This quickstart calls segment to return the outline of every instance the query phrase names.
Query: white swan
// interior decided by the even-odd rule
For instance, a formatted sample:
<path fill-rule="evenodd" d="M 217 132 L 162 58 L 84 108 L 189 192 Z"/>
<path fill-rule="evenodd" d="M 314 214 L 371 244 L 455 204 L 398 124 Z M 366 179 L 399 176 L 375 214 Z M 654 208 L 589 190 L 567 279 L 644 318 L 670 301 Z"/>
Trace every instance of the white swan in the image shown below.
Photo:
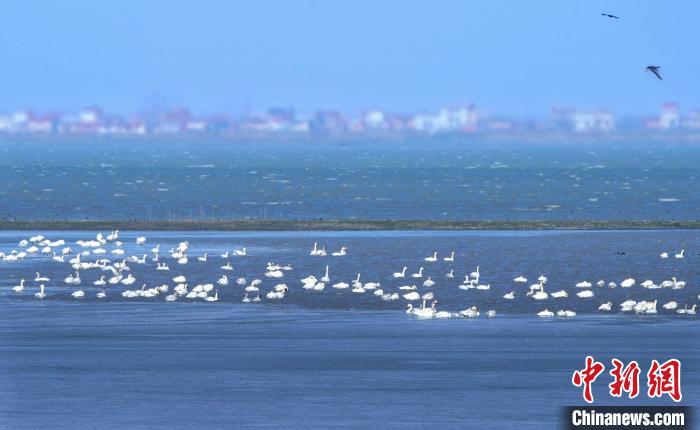
<path fill-rule="evenodd" d="M 579 288 L 589 288 L 593 285 L 589 282 L 587 281 L 583 281 L 575 284 L 576 287 Z"/>
<path fill-rule="evenodd" d="M 479 270 L 479 266 L 478 265 L 475 271 L 470 273 L 470 276 L 475 279 L 477 283 L 479 282 L 480 274 Z"/>
<path fill-rule="evenodd" d="M 246 256 L 247 254 L 247 248 L 244 247 L 240 249 L 234 251 L 234 255 L 239 256 Z"/>
<path fill-rule="evenodd" d="M 576 294 L 579 298 L 589 298 L 594 297 L 594 292 L 591 290 L 583 290 L 585 291 L 581 291 Z"/>
<path fill-rule="evenodd" d="M 637 302 L 633 300 L 626 300 L 626 301 L 620 304 L 620 311 L 623 312 L 629 312 L 634 310 L 636 305 L 637 305 Z"/>
<path fill-rule="evenodd" d="M 314 242 L 314 245 L 312 250 L 310 251 L 309 255 L 312 256 L 318 256 L 320 255 L 320 251 L 317 246 L 319 244 L 316 242 Z"/>
<path fill-rule="evenodd" d="M 533 299 L 538 300 L 544 300 L 548 298 L 549 297 L 548 293 L 544 292 L 544 290 L 541 290 L 532 295 Z"/>
<path fill-rule="evenodd" d="M 280 270 L 271 270 L 273 271 L 268 271 L 263 274 L 267 277 L 278 278 L 280 278 L 284 276 L 284 273 Z"/>
<path fill-rule="evenodd" d="M 537 316 L 541 318 L 550 318 L 554 316 L 554 314 L 553 312 L 548 310 L 549 309 L 544 309 L 544 310 L 537 313 Z"/>
<path fill-rule="evenodd" d="M 473 307 L 460 311 L 458 314 L 459 316 L 467 318 L 475 318 L 479 316 L 480 314 L 476 306 L 471 306 Z"/>
<path fill-rule="evenodd" d="M 217 284 L 223 286 L 227 286 L 229 283 L 228 277 L 226 275 L 222 275 L 217 281 Z"/>
<path fill-rule="evenodd" d="M 212 302 L 218 301 L 218 291 L 219 290 L 215 291 L 215 295 L 212 297 L 213 296 L 208 296 L 204 298 L 205 301 Z"/>
<path fill-rule="evenodd" d="M 20 284 L 12 287 L 12 291 L 16 293 L 20 293 L 20 292 L 24 291 L 25 285 L 25 279 L 21 279 Z"/>
<path fill-rule="evenodd" d="M 568 297 L 568 293 L 564 290 L 562 290 L 558 291 L 550 294 L 554 298 L 564 298 Z"/>
<path fill-rule="evenodd" d="M 668 253 L 667 252 L 663 252 L 660 254 L 660 258 L 665 259 L 669 258 L 668 257 Z"/>
<path fill-rule="evenodd" d="M 345 282 L 340 282 L 332 285 L 332 288 L 339 289 L 345 289 L 349 288 L 349 284 Z"/>
<path fill-rule="evenodd" d="M 401 272 L 397 272 L 393 273 L 393 277 L 396 278 L 403 278 L 405 277 L 405 273 L 407 269 L 407 267 L 403 267 L 402 271 Z"/>
<path fill-rule="evenodd" d="M 400 297 L 398 293 L 386 293 L 381 296 L 381 297 L 383 301 L 395 301 L 399 299 Z"/>
<path fill-rule="evenodd" d="M 455 253 L 456 252 L 452 251 L 449 257 L 445 257 L 444 256 L 443 261 L 448 262 L 453 262 L 454 260 Z"/>
<path fill-rule="evenodd" d="M 423 283 L 423 287 L 432 287 L 436 284 L 435 283 L 431 278 L 432 277 L 428 277 Z"/>
<path fill-rule="evenodd" d="M 81 282 L 81 280 L 79 276 L 79 274 L 76 270 L 75 277 L 72 273 L 67 277 L 64 279 L 64 283 L 75 285 L 79 285 Z"/>
<path fill-rule="evenodd" d="M 576 312 L 575 312 L 571 310 L 560 310 L 557 312 L 557 316 L 560 317 L 570 318 L 576 316 Z"/>
<path fill-rule="evenodd" d="M 39 272 L 36 272 L 36 275 L 34 281 L 37 282 L 48 282 L 51 280 L 47 277 L 43 276 L 41 276 Z"/>
<path fill-rule="evenodd" d="M 412 274 L 412 277 L 415 278 L 422 278 L 423 274 L 424 267 L 420 267 L 419 272 L 415 273 Z"/>
<path fill-rule="evenodd" d="M 288 290 L 286 286 L 285 285 L 282 291 L 271 291 L 266 294 L 266 298 L 268 299 L 275 300 L 283 299 L 285 296 L 285 294 Z"/>
<path fill-rule="evenodd" d="M 413 301 L 418 300 L 420 299 L 420 295 L 419 293 L 415 291 L 412 291 L 408 293 L 403 295 L 403 298 L 406 300 Z"/>
<path fill-rule="evenodd" d="M 515 278 L 512 280 L 516 283 L 527 283 L 527 278 L 526 278 L 523 276 L 519 276 Z"/>
<path fill-rule="evenodd" d="M 431 318 L 435 316 L 436 310 L 432 307 L 426 308 L 425 305 L 425 301 L 424 301 L 421 307 L 422 308 L 414 309 L 413 308 L 411 313 L 415 316 L 419 318 Z M 412 307 L 411 303 L 410 305 L 409 303 L 407 307 L 411 307 L 412 308 Z"/>
<path fill-rule="evenodd" d="M 682 249 L 680 253 L 676 253 L 675 256 L 676 259 L 680 259 L 684 258 L 684 249 Z"/>
<path fill-rule="evenodd" d="M 635 279 L 631 278 L 627 278 L 620 283 L 620 286 L 623 288 L 629 288 L 633 286 L 634 286 L 635 282 L 636 282 Z"/>
<path fill-rule="evenodd" d="M 325 274 L 321 279 L 321 281 L 326 283 L 330 282 L 329 271 L 329 267 L 327 264 L 325 270 Z"/>
<path fill-rule="evenodd" d="M 515 297 L 515 295 L 513 291 L 512 291 L 508 293 L 507 292 L 504 296 L 503 294 L 503 298 L 509 300 L 513 300 Z"/>
<path fill-rule="evenodd" d="M 83 298 L 85 294 L 83 290 L 78 290 L 73 292 L 72 291 L 71 296 L 74 298 Z"/>
<path fill-rule="evenodd" d="M 96 294 L 96 297 L 100 299 L 105 298 L 106 298 L 106 291 L 104 287 L 103 287 L 101 291 Z"/>
<path fill-rule="evenodd" d="M 142 236 L 140 236 L 136 238 L 136 244 L 139 245 L 143 245 L 146 241 L 146 237 Z"/>
<path fill-rule="evenodd" d="M 605 311 L 611 311 L 612 307 L 612 302 L 602 303 L 598 308 L 598 310 Z"/>
<path fill-rule="evenodd" d="M 424 258 L 424 261 L 429 262 L 435 262 L 437 261 L 437 257 L 438 253 L 436 252 L 434 252 L 433 256 L 428 257 Z"/>
<path fill-rule="evenodd" d="M 346 255 L 347 247 L 343 246 L 342 246 L 340 250 L 341 251 L 334 252 L 333 251 L 332 256 L 344 256 Z"/>
<path fill-rule="evenodd" d="M 40 284 L 40 291 L 36 293 L 35 294 L 35 298 L 42 299 L 46 298 L 45 288 L 44 284 Z"/>
<path fill-rule="evenodd" d="M 654 302 L 650 302 L 645 311 L 646 314 L 657 314 L 657 300 L 652 301 Z"/>
<path fill-rule="evenodd" d="M 380 287 L 381 286 L 379 282 L 368 282 L 364 284 L 363 288 L 364 288 L 367 290 L 373 290 Z"/>
<path fill-rule="evenodd" d="M 451 269 L 450 272 L 449 272 L 444 276 L 449 279 L 453 279 L 454 277 L 454 269 Z"/>
<path fill-rule="evenodd" d="M 362 284 L 358 282 L 354 282 L 356 283 L 353 283 L 353 287 L 351 290 L 351 292 L 356 293 L 365 293 L 366 291 Z"/>
<path fill-rule="evenodd" d="M 197 257 L 198 261 L 203 262 L 207 262 L 208 253 L 207 255 L 206 251 L 203 256 Z"/>
<path fill-rule="evenodd" d="M 230 271 L 234 270 L 230 262 L 227 262 L 225 265 L 220 267 L 220 269 Z"/>
<path fill-rule="evenodd" d="M 675 301 L 670 301 L 662 305 L 663 308 L 667 310 L 673 310 L 677 309 L 678 305 L 679 304 Z"/>

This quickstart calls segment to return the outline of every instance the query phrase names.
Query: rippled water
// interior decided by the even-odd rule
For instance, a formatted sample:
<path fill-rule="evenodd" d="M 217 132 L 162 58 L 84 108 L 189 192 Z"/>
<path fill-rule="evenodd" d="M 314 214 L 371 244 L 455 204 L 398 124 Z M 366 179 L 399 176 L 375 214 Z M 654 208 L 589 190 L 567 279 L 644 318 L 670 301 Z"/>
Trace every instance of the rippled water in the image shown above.
<path fill-rule="evenodd" d="M 336 428 L 559 428 L 562 406 L 582 404 L 580 389 L 570 385 L 571 372 L 581 367 L 588 353 L 609 365 L 610 359 L 637 360 L 645 370 L 651 360 L 681 359 L 684 404 L 693 404 L 700 395 L 700 358 L 698 317 L 659 309 L 659 315 L 621 314 L 616 307 L 623 299 L 677 301 L 681 305 L 697 303 L 699 231 L 516 232 L 138 232 L 148 237 L 145 246 L 135 245 L 135 232 L 120 233 L 127 255 L 148 253 L 158 243 L 170 272 L 157 272 L 153 262 L 131 265 L 135 286 L 108 286 L 106 300 L 94 298 L 99 289 L 91 285 L 103 272 L 83 270 L 81 286 L 68 286 L 61 280 L 71 272 L 69 265 L 38 254 L 19 261 L 0 262 L 0 428 Z M 219 302 L 181 299 L 169 304 L 162 297 L 126 299 L 119 293 L 126 289 L 172 283 L 173 276 L 185 275 L 191 284 L 213 282 L 223 273 L 221 253 L 245 246 L 249 255 L 229 258 L 234 267 L 229 277 L 261 278 L 263 294 L 280 281 L 291 287 L 284 300 L 241 304 L 241 286 L 219 287 Z M 404 313 L 405 300 L 387 303 L 372 295 L 328 288 L 321 292 L 305 291 L 298 280 L 311 274 L 321 277 L 328 263 L 332 282 L 352 280 L 359 271 L 364 281 L 379 281 L 388 292 L 403 284 L 417 283 L 420 292 L 434 291 L 441 309 L 457 311 L 476 304 L 483 314 L 475 319 L 419 320 Z M 684 289 L 592 288 L 596 295 L 590 299 L 575 298 L 575 283 L 582 280 L 667 279 L 674 276 L 689 283 Z M 533 280 L 542 273 L 549 277 L 547 291 L 568 290 L 570 298 L 538 302 L 524 295 L 528 286 L 515 287 L 511 279 L 522 274 Z M 606 391 L 608 380 L 601 377 L 593 389 L 599 405 L 671 405 L 670 398 L 612 399 Z M 51 278 L 44 301 L 34 299 L 37 282 L 30 281 L 23 294 L 9 290 L 23 278 L 32 279 L 35 271 Z M 422 265 L 437 283 L 435 287 L 422 288 L 419 279 L 394 280 L 391 274 L 406 264 L 409 276 Z M 478 266 L 489 291 L 458 290 L 459 280 Z M 180 265 L 167 256 L 167 250 L 182 240 L 190 241 L 190 262 Z M 63 239 L 76 250 L 75 240 L 93 238 L 96 232 L 42 232 L 49 240 Z M 16 250 L 19 240 L 37 232 L 0 232 L 0 251 Z M 349 254 L 343 257 L 309 257 L 314 240 L 331 251 L 347 245 Z M 294 266 L 282 279 L 267 279 L 263 274 L 268 261 Z M 534 315 L 543 308 L 576 310 L 577 317 L 545 320 Z M 659 259 L 659 251 L 676 252 L 685 247 L 686 259 Z M 596 307 L 611 299 L 615 311 L 603 314 Z M 69 293 L 79 288 L 87 291 L 85 299 L 73 299 Z M 515 289 L 516 299 L 508 302 L 500 296 Z M 485 309 L 497 309 L 496 318 L 485 318 Z M 422 261 L 437 250 L 439 262 Z M 441 260 L 454 249 L 454 264 Z M 454 268 L 456 279 L 448 280 L 443 275 Z M 210 252 L 206 264 L 194 257 Z M 97 257 L 116 258 L 109 253 Z"/>
<path fill-rule="evenodd" d="M 591 354 L 608 365 L 611 357 L 638 361 L 645 371 L 651 359 L 682 359 L 684 404 L 694 404 L 700 393 L 700 351 L 695 340 L 700 333 L 695 320 L 671 319 L 648 321 L 617 316 L 583 317 L 562 321 L 545 321 L 534 318 L 508 317 L 468 320 L 415 320 L 397 312 L 373 311 L 309 310 L 283 304 L 259 308 L 244 305 L 191 303 L 182 307 L 163 303 L 46 302 L 0 303 L 0 427 L 16 429 L 51 428 L 391 428 L 451 428 L 560 429 L 560 406 L 583 404 L 580 389 L 570 385 L 572 371 L 582 367 L 585 355 Z M 608 379 L 601 376 L 594 386 L 595 404 L 672 404 L 667 397 L 651 400 L 642 395 L 634 400 L 613 400 L 607 393 Z"/>
<path fill-rule="evenodd" d="M 204 219 L 239 218 L 310 219 L 327 218 L 362 219 L 530 220 L 535 219 L 665 220 L 697 218 L 695 209 L 700 205 L 698 166 L 700 162 L 700 146 L 656 143 L 603 143 L 563 142 L 559 144 L 497 143 L 489 144 L 442 138 L 432 140 L 281 142 L 163 142 L 158 140 L 0 143 L 0 219 Z"/>
<path fill-rule="evenodd" d="M 625 300 L 659 300 L 659 319 L 680 317 L 675 312 L 661 310 L 661 304 L 674 299 L 682 306 L 698 303 L 700 231 L 588 231 L 508 232 L 500 231 L 468 232 L 138 232 L 148 238 L 144 246 L 135 245 L 136 232 L 121 232 L 125 256 L 113 256 L 114 245 L 105 246 L 107 253 L 83 257 L 84 262 L 106 257 L 116 262 L 130 255 L 151 255 L 150 249 L 160 243 L 162 261 L 169 265 L 170 271 L 157 271 L 149 256 L 147 264 L 129 264 L 131 275 L 137 279 L 131 287 L 119 284 L 107 288 L 107 301 L 163 301 L 164 297 L 126 299 L 121 296 L 121 291 L 166 284 L 173 288 L 175 276 L 184 275 L 191 289 L 196 284 L 214 283 L 225 273 L 230 279 L 230 285 L 218 288 L 220 302 L 239 303 L 244 290 L 233 281 L 243 275 L 249 284 L 255 278 L 261 279 L 260 292 L 262 296 L 283 281 L 290 289 L 283 302 L 310 308 L 339 309 L 377 309 L 404 310 L 407 301 L 385 302 L 368 290 L 364 295 L 331 288 L 331 284 L 343 281 L 350 284 L 359 272 L 362 282 L 379 282 L 384 292 L 406 294 L 398 287 L 416 285 L 419 293 L 432 291 L 439 300 L 439 308 L 455 312 L 474 305 L 483 311 L 494 308 L 499 314 L 534 314 L 546 307 L 551 310 L 570 309 L 580 313 L 600 314 L 597 306 L 608 301 L 618 304 Z M 94 269 L 81 272 L 81 286 L 69 286 L 62 281 L 73 271 L 69 264 L 55 262 L 50 256 L 38 253 L 19 262 L 0 262 L 0 302 L 33 302 L 38 283 L 33 281 L 35 271 L 52 279 L 46 283 L 47 301 L 75 301 L 69 294 L 79 288 L 87 292 L 84 301 L 99 301 L 94 295 L 101 290 L 92 283 L 103 275 L 110 277 L 113 273 Z M 591 288 L 596 296 L 587 299 L 577 297 L 575 284 L 585 280 L 595 284 L 599 280 L 619 282 L 631 276 L 638 284 L 631 288 Z M 567 291 L 570 297 L 537 301 L 524 295 L 540 274 L 548 277 L 546 292 Z M 63 239 L 76 251 L 83 250 L 74 242 L 94 238 L 96 232 L 45 232 L 49 240 Z M 33 232 L 0 232 L 0 251 L 8 253 Z M 321 292 L 303 289 L 300 280 L 310 275 L 322 278 L 327 264 L 331 281 Z M 490 285 L 490 290 L 462 290 L 458 288 L 465 276 L 479 266 L 481 284 Z M 688 283 L 685 289 L 645 289 L 638 285 L 648 278 L 658 284 L 673 277 Z M 167 252 L 184 239 L 190 243 L 189 262 L 181 266 Z M 310 257 L 309 253 L 315 242 L 330 252 L 348 246 L 348 255 L 341 257 Z M 267 262 L 294 266 L 281 278 L 270 278 L 265 275 Z M 247 247 L 248 256 L 223 259 L 220 254 Z M 25 291 L 19 294 L 9 291 L 23 278 L 29 281 Z M 405 265 L 407 269 L 405 279 L 392 278 Z M 515 291 L 516 299 L 511 301 L 501 298 L 508 291 Z M 431 263 L 423 260 L 438 251 L 438 262 Z M 515 284 L 512 280 L 522 274 L 529 283 Z M 435 287 L 422 287 L 428 276 L 436 282 Z M 686 259 L 672 258 L 681 249 L 686 249 Z M 671 252 L 671 259 L 658 258 L 661 251 Z M 453 250 L 455 262 L 443 261 Z M 425 267 L 422 278 L 412 278 L 421 268 Z M 228 260 L 234 271 L 221 270 Z M 208 262 L 196 260 L 206 252 Z M 452 270 L 456 278 L 448 279 L 445 275 Z"/>

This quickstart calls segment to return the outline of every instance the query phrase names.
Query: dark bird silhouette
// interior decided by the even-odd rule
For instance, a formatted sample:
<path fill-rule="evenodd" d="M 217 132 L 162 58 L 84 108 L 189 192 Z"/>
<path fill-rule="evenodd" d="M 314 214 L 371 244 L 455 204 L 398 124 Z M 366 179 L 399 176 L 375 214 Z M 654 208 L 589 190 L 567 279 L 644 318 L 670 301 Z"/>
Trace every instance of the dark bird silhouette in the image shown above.
<path fill-rule="evenodd" d="M 620 19 L 620 17 L 615 15 L 605 13 L 601 13 L 602 16 L 605 16 L 609 18 L 616 19 Z"/>
<path fill-rule="evenodd" d="M 662 80 L 662 78 L 660 74 L 660 66 L 647 66 L 644 70 L 652 73 L 660 80 Z"/>

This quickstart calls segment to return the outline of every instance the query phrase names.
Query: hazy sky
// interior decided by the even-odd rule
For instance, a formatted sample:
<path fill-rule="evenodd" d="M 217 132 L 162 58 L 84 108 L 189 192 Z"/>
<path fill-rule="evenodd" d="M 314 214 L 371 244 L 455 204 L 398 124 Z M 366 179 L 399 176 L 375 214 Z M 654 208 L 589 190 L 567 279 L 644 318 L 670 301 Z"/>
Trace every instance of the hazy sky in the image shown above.
<path fill-rule="evenodd" d="M 678 101 L 683 109 L 700 109 L 700 1 L 696 0 L 558 0 L 364 1 L 360 0 L 140 1 L 22 1 L 4 1 L 0 15 L 1 70 L 0 75 L 0 111 L 22 107 L 75 109 L 95 102 L 112 112 L 132 112 L 164 103 L 182 103 L 201 113 L 220 111 L 234 113 L 276 105 L 295 105 L 298 109 L 337 108 L 354 111 L 374 107 L 401 112 L 431 110 L 444 104 L 472 102 L 488 111 L 525 117 L 546 115 L 553 104 L 572 104 L 584 108 L 607 107 L 622 115 L 655 112 L 661 102 Z M 659 81 L 642 69 L 648 64 L 661 64 L 664 81 Z M 622 16 L 620 21 L 601 17 L 603 11 Z"/>

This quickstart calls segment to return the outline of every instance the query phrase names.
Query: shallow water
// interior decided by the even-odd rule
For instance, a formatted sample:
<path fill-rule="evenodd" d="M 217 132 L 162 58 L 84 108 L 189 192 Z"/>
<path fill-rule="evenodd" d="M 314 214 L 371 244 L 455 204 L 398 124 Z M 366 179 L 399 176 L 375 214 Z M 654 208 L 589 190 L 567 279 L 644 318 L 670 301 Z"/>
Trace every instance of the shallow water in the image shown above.
<path fill-rule="evenodd" d="M 331 284 L 343 281 L 350 284 L 359 272 L 361 282 L 379 282 L 385 292 L 406 294 L 398 287 L 415 285 L 420 293 L 432 291 L 440 302 L 440 309 L 456 312 L 475 305 L 483 311 L 494 308 L 498 313 L 534 315 L 545 308 L 551 310 L 570 309 L 580 313 L 599 313 L 598 306 L 608 301 L 618 304 L 625 300 L 658 300 L 659 318 L 678 316 L 672 311 L 663 311 L 660 305 L 674 299 L 682 306 L 698 303 L 700 231 L 556 231 L 400 232 L 159 232 L 121 232 L 126 254 L 118 257 L 111 254 L 114 245 L 105 246 L 108 253 L 83 257 L 84 262 L 106 257 L 118 262 L 129 255 L 149 255 L 147 264 L 130 264 L 130 273 L 137 279 L 132 286 L 117 285 L 107 287 L 107 301 L 162 301 L 164 297 L 125 299 L 119 294 L 124 290 L 166 284 L 174 288 L 173 277 L 184 275 L 189 285 L 214 283 L 225 273 L 230 279 L 229 286 L 217 288 L 222 302 L 240 302 L 244 290 L 233 281 L 243 275 L 249 284 L 255 278 L 263 280 L 260 290 L 262 297 L 278 283 L 286 283 L 290 290 L 283 301 L 309 308 L 342 309 L 404 309 L 407 301 L 385 302 L 368 290 L 363 295 L 331 288 Z M 80 288 L 87 292 L 84 301 L 96 301 L 95 294 L 100 290 L 92 284 L 104 274 L 108 278 L 113 274 L 96 269 L 82 272 L 80 287 L 70 286 L 62 281 L 73 271 L 68 263 L 57 263 L 49 256 L 38 254 L 16 262 L 0 262 L 0 302 L 32 302 L 39 283 L 33 281 L 35 271 L 51 279 L 46 285 L 47 301 L 72 301 L 70 293 Z M 630 277 L 637 281 L 633 288 L 592 288 L 596 296 L 586 299 L 577 297 L 576 283 L 586 280 L 594 284 L 599 280 L 619 282 Z M 548 277 L 546 292 L 566 290 L 570 297 L 537 301 L 525 296 L 528 288 L 541 274 Z M 74 242 L 94 238 L 96 232 L 44 232 L 50 240 L 65 239 L 75 252 L 83 250 Z M 35 232 L 0 232 L 0 252 L 9 252 Z M 313 275 L 321 279 L 327 264 L 331 280 L 322 292 L 303 290 L 300 279 Z M 638 285 L 649 278 L 656 283 L 673 278 L 688 282 L 685 289 L 644 289 Z M 490 285 L 490 291 L 458 289 L 466 276 L 479 266 L 481 284 Z M 182 266 L 170 257 L 168 251 L 184 239 L 190 243 L 189 262 Z M 331 252 L 347 245 L 348 255 L 341 257 L 310 257 L 309 252 L 315 243 Z M 263 275 L 268 262 L 294 266 L 281 278 L 269 278 Z M 149 250 L 160 243 L 162 261 L 169 265 L 170 271 L 156 271 Z M 222 259 L 220 253 L 247 247 L 248 256 Z M 20 283 L 20 278 L 28 281 L 27 288 L 20 294 L 11 293 L 11 287 Z M 136 235 L 145 235 L 149 241 L 142 247 L 135 244 Z M 391 276 L 405 266 L 407 270 L 405 279 L 396 279 Z M 439 253 L 437 263 L 424 262 L 435 250 Z M 514 284 L 513 279 L 522 274 L 529 280 L 524 284 Z M 686 249 L 686 259 L 675 259 L 672 254 Z M 515 291 L 516 300 L 503 300 L 502 295 Z M 435 287 L 422 287 L 428 277 L 435 281 Z M 225 271 L 220 268 L 229 260 L 234 271 Z M 671 253 L 670 259 L 658 258 L 662 250 Z M 425 267 L 422 278 L 412 278 L 421 267 Z M 453 250 L 455 262 L 443 261 Z M 196 261 L 206 252 L 208 262 Z M 452 269 L 455 279 L 445 278 Z"/>
<path fill-rule="evenodd" d="M 131 265 L 135 286 L 109 286 L 107 299 L 97 300 L 92 282 L 102 273 L 83 270 L 81 287 L 69 287 L 62 281 L 71 268 L 46 256 L 31 256 L 16 262 L 0 262 L 0 428 L 371 428 L 558 428 L 562 406 L 583 404 L 580 389 L 570 385 L 571 376 L 589 354 L 609 366 L 610 359 L 637 360 L 645 372 L 651 359 L 681 359 L 683 404 L 694 404 L 700 394 L 700 348 L 694 340 L 700 335 L 696 317 L 662 310 L 655 316 L 617 313 L 617 304 L 626 298 L 697 303 L 699 231 L 400 232 L 138 232 L 149 240 L 142 246 L 135 245 L 136 232 L 121 232 L 126 255 L 147 253 L 156 244 L 161 244 L 161 260 L 169 263 L 170 272 L 156 272 L 153 263 Z M 395 280 L 390 275 L 406 264 L 410 274 L 423 265 L 438 285 L 418 291 L 433 291 L 440 301 L 439 308 L 455 311 L 477 304 L 483 315 L 476 319 L 420 320 L 404 314 L 405 301 L 385 302 L 370 293 L 354 294 L 347 290 L 313 292 L 302 289 L 299 279 L 312 273 L 320 277 L 328 263 L 332 282 L 352 280 L 359 270 L 364 281 L 380 281 L 387 292 L 416 280 Z M 118 293 L 141 284 L 173 286 L 172 277 L 185 273 L 190 283 L 213 282 L 222 274 L 220 253 L 246 246 L 249 256 L 229 258 L 235 270 L 228 275 L 263 278 L 262 293 L 281 281 L 291 286 L 284 300 L 244 304 L 240 286 L 219 287 L 219 303 L 185 300 L 167 304 L 162 297 L 125 299 Z M 619 280 L 630 277 L 660 281 L 674 276 L 689 282 L 685 289 L 595 288 L 594 299 L 575 299 L 576 281 Z M 515 286 L 511 279 L 522 274 L 533 280 L 542 273 L 549 277 L 547 291 L 567 290 L 571 297 L 537 302 L 524 295 L 528 284 Z M 601 377 L 594 387 L 597 405 L 672 404 L 667 397 L 651 400 L 643 395 L 634 400 L 614 400 L 607 394 L 607 379 Z M 23 294 L 9 291 L 23 277 L 32 280 L 35 270 L 49 277 L 46 300 L 35 300 L 36 283 L 31 281 Z M 459 281 L 478 266 L 489 291 L 459 291 Z M 165 251 L 182 240 L 190 241 L 190 262 L 178 266 Z M 96 232 L 40 232 L 52 240 L 63 239 L 77 251 L 76 240 L 93 238 Z M 19 240 L 39 232 L 0 232 L 0 251 L 16 250 Z M 348 245 L 346 257 L 309 257 L 314 240 L 332 250 Z M 533 315 L 543 308 L 577 310 L 576 318 L 544 320 Z M 282 280 L 263 277 L 267 261 L 295 266 Z M 659 251 L 676 252 L 685 247 L 685 259 L 659 259 Z M 597 311 L 597 306 L 610 299 L 616 304 L 611 315 Z M 80 288 L 88 293 L 85 299 L 71 299 L 70 292 Z M 518 291 L 513 302 L 500 297 L 510 289 Z M 498 311 L 497 318 L 484 318 L 483 311 L 493 308 Z M 456 251 L 454 264 L 441 260 L 452 250 Z M 439 262 L 422 261 L 437 249 Z M 206 251 L 211 255 L 205 264 L 195 259 Z M 443 274 L 453 268 L 457 278 L 448 281 Z"/>
<path fill-rule="evenodd" d="M 415 320 L 399 312 L 373 311 L 309 310 L 283 304 L 253 307 L 240 304 L 82 303 L 31 302 L 12 304 L 0 303 L 0 428 L 392 428 L 558 428 L 561 406 L 582 404 L 580 389 L 570 385 L 571 372 L 583 366 L 584 355 L 591 354 L 608 365 L 611 357 L 638 360 L 645 370 L 651 359 L 679 358 L 683 363 L 683 393 L 686 404 L 693 404 L 700 394 L 700 358 L 697 342 L 687 342 L 700 334 L 696 320 L 643 321 L 617 316 L 593 316 L 564 321 L 545 321 L 521 316 L 468 320 Z M 672 404 L 668 399 L 613 400 L 607 393 L 607 380 L 601 377 L 593 387 L 598 404 Z"/>
<path fill-rule="evenodd" d="M 145 140 L 125 141 L 78 141 L 0 142 L 0 219 L 141 219 L 145 220 L 247 218 L 292 219 L 525 220 L 565 220 L 586 219 L 609 220 L 685 220 L 697 218 L 696 209 L 700 204 L 698 166 L 700 162 L 700 146 L 657 143 L 608 143 L 562 142 L 546 144 L 518 143 L 484 143 L 437 137 L 431 140 L 278 142 L 201 142 Z"/>

